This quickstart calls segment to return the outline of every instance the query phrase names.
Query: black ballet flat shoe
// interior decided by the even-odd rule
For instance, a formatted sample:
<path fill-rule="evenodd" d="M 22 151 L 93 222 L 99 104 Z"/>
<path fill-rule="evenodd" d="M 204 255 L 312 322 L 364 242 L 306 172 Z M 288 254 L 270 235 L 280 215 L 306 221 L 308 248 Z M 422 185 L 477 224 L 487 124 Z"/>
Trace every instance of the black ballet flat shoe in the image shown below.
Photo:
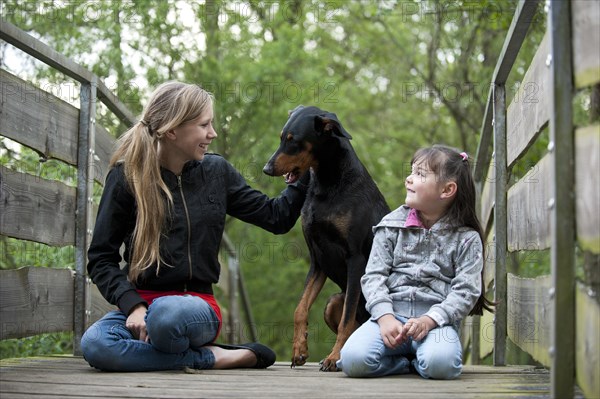
<path fill-rule="evenodd" d="M 212 343 L 212 345 L 228 350 L 243 349 L 247 349 L 253 352 L 257 358 L 257 362 L 252 368 L 260 369 L 264 369 L 274 364 L 276 360 L 276 356 L 275 352 L 268 347 L 262 344 L 255 342 L 237 345 L 221 344 Z"/>

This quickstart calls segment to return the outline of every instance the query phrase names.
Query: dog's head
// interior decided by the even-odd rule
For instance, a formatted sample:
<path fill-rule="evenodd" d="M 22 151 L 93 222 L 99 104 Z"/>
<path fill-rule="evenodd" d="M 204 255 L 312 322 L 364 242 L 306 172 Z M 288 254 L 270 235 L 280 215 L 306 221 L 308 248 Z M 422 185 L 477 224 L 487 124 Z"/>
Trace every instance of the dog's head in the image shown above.
<path fill-rule="evenodd" d="M 335 114 L 325 111 L 313 106 L 305 107 L 301 105 L 289 112 L 289 119 L 282 129 L 280 145 L 263 168 L 264 173 L 271 176 L 278 176 L 285 175 L 286 183 L 293 183 L 311 167 L 316 166 L 317 160 L 314 155 L 314 149 L 332 137 L 349 140 L 351 136 L 343 127 Z"/>

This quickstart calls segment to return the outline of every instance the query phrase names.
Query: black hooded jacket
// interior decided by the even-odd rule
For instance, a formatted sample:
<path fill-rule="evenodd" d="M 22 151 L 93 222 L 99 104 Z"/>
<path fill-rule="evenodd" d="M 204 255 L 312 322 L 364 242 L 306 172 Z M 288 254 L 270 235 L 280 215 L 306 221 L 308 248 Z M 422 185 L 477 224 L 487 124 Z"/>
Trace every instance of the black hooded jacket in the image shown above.
<path fill-rule="evenodd" d="M 145 302 L 135 289 L 162 291 L 192 291 L 212 294 L 212 284 L 218 282 L 220 271 L 218 252 L 224 229 L 226 214 L 263 228 L 275 234 L 286 233 L 292 228 L 299 217 L 306 193 L 308 181 L 306 176 L 295 184 L 291 184 L 277 197 L 272 199 L 249 186 L 241 174 L 221 156 L 207 153 L 202 161 L 191 161 L 186 164 L 180 177 L 165 169 L 161 170 L 162 177 L 172 193 L 174 205 L 169 217 L 167 233 L 161 237 L 161 254 L 165 262 L 157 275 L 156 265 L 146 269 L 135 284 L 127 280 L 128 265 L 122 270 L 119 265 L 121 261 L 120 248 L 125 243 L 124 259 L 128 262 L 132 249 L 132 236 L 136 220 L 136 204 L 125 178 L 122 164 L 115 166 L 108 174 L 100 203 L 92 240 L 88 253 L 88 274 L 109 303 L 116 305 L 127 315 L 136 305 Z"/>

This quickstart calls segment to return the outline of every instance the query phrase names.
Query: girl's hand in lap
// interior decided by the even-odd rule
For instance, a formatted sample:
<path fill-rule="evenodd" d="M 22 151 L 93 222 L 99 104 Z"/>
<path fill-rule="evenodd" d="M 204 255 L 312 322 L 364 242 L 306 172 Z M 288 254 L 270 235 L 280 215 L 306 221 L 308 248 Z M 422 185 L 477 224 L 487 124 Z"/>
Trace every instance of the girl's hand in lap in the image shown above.
<path fill-rule="evenodd" d="M 402 335 L 407 338 L 409 337 L 416 341 L 420 341 L 424 339 L 427 335 L 431 329 L 437 327 L 437 323 L 432 319 L 428 316 L 424 315 L 417 318 L 412 318 L 407 321 L 403 328 Z"/>
<path fill-rule="evenodd" d="M 130 330 L 134 337 L 144 342 L 149 342 L 149 337 L 147 334 L 145 319 L 147 308 L 143 305 L 139 305 L 133 309 L 129 315 L 126 321 L 126 328 Z"/>
<path fill-rule="evenodd" d="M 391 314 L 385 314 L 377 320 L 380 328 L 380 332 L 385 346 L 393 349 L 402 344 L 407 340 L 406 336 L 403 332 L 405 326 Z"/>

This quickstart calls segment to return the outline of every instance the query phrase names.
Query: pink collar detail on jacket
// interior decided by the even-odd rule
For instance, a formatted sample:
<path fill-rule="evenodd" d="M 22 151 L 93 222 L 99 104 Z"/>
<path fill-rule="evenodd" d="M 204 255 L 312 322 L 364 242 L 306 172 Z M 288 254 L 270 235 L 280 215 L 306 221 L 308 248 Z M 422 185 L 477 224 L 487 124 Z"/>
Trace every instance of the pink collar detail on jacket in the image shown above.
<path fill-rule="evenodd" d="M 409 212 L 404 226 L 407 227 L 418 227 L 425 228 L 418 215 L 416 210 L 411 208 Z"/>

